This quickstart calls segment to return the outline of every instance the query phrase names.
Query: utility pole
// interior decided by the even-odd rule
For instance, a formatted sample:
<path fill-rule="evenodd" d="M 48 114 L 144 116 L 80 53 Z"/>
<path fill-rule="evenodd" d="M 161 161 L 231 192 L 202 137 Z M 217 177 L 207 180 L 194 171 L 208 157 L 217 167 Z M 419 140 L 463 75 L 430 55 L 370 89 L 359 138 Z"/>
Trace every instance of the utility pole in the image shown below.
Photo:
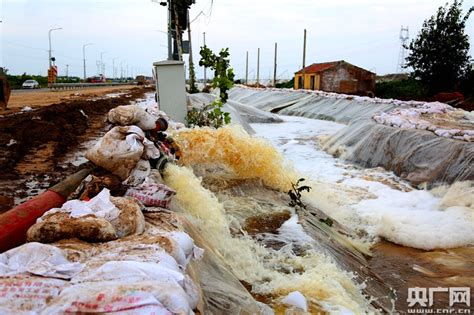
<path fill-rule="evenodd" d="M 204 83 L 205 87 L 207 83 L 206 70 L 206 66 L 204 66 Z M 206 47 L 206 35 L 205 37 L 206 33 L 204 31 L 203 33 L 203 39 L 204 47 Z"/>
<path fill-rule="evenodd" d="M 172 47 L 172 39 L 171 20 L 171 1 L 169 0 L 167 0 L 168 12 L 168 60 L 173 60 Z"/>
<path fill-rule="evenodd" d="M 305 69 L 306 51 L 306 38 L 307 32 L 305 28 L 304 30 L 304 38 L 303 53 L 302 76 L 302 86 L 298 88 L 300 88 L 304 89 L 305 87 Z"/>
<path fill-rule="evenodd" d="M 68 78 L 68 70 L 69 64 L 66 64 L 66 78 Z"/>
<path fill-rule="evenodd" d="M 259 72 L 260 68 L 259 70 L 260 64 L 260 48 L 258 48 L 257 57 L 257 71 L 256 84 L 258 88 L 259 85 Z"/>
<path fill-rule="evenodd" d="M 397 69 L 397 73 L 402 73 L 406 72 L 404 67 L 406 62 L 405 63 L 406 55 L 406 44 L 409 38 L 409 30 L 408 26 L 405 28 L 401 25 L 400 38 L 401 44 Z"/>
<path fill-rule="evenodd" d="M 190 26 L 191 24 L 189 12 L 189 8 L 187 11 L 187 25 L 188 31 L 189 51 L 189 82 L 191 93 L 193 93 L 197 91 L 196 85 L 195 82 L 196 81 L 195 74 L 193 59 L 192 52 L 191 32 L 191 28 Z"/>
<path fill-rule="evenodd" d="M 101 52 L 100 57 L 100 66 L 101 64 L 100 69 L 101 73 L 99 73 L 103 76 L 105 76 L 105 72 L 103 60 L 103 55 L 107 52 L 105 51 L 103 52 Z"/>
<path fill-rule="evenodd" d="M 120 78 L 122 81 L 123 77 L 123 71 L 122 60 L 120 63 Z"/>
<path fill-rule="evenodd" d="M 112 74 L 114 80 L 116 78 L 115 65 L 115 60 L 119 58 L 118 57 L 114 57 L 113 59 L 112 57 Z"/>
<path fill-rule="evenodd" d="M 276 83 L 277 67 L 277 44 L 275 41 L 275 45 L 274 60 L 274 66 L 273 81 L 273 85 L 275 88 Z"/>
<path fill-rule="evenodd" d="M 182 48 L 182 31 L 179 22 L 179 18 L 178 11 L 176 5 L 176 1 L 172 1 L 172 9 L 175 25 L 175 39 L 177 47 L 178 59 L 180 61 L 184 60 L 182 58 L 183 53 Z"/>
<path fill-rule="evenodd" d="M 246 53 L 246 69 L 245 80 L 245 84 L 248 85 L 248 59 L 249 55 L 248 54 L 248 50 Z"/>
<path fill-rule="evenodd" d="M 90 45 L 92 45 L 92 43 L 88 43 L 83 45 L 83 73 L 84 71 L 83 76 L 84 81 L 85 83 L 87 78 L 86 71 L 86 63 L 85 52 L 85 48 Z"/>
<path fill-rule="evenodd" d="M 101 69 L 101 62 L 100 60 L 96 60 L 97 71 L 97 75 L 100 75 Z"/>

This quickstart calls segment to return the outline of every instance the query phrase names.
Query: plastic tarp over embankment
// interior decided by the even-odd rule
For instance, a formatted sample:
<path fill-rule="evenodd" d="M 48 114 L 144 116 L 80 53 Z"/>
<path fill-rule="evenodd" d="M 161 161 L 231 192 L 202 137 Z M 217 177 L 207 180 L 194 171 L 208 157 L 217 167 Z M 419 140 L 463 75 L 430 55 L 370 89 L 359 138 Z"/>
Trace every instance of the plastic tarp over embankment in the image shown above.
<path fill-rule="evenodd" d="M 344 123 L 348 123 L 359 118 L 370 118 L 376 113 L 383 111 L 389 111 L 399 106 L 404 102 L 393 100 L 375 100 L 370 98 L 315 91 L 311 91 L 280 89 L 254 89 L 238 87 L 233 89 L 229 92 L 229 99 L 264 110 L 285 115 L 299 116 L 316 119 L 335 121 Z"/>
<path fill-rule="evenodd" d="M 284 115 L 299 116 L 316 119 L 327 120 L 348 124 L 348 126 L 326 140 L 326 147 L 330 153 L 365 167 L 374 167 L 381 166 L 391 171 L 415 184 L 426 182 L 431 184 L 438 183 L 451 183 L 461 180 L 474 180 L 474 146 L 472 142 L 456 140 L 442 136 L 437 135 L 435 130 L 424 130 L 379 124 L 372 118 L 381 113 L 390 113 L 398 109 L 413 109 L 423 107 L 431 104 L 422 102 L 377 99 L 316 91 L 309 91 L 281 89 L 260 89 L 241 87 L 236 87 L 229 92 L 230 99 L 259 109 Z M 469 122 L 469 113 L 451 108 L 451 112 Z M 444 116 L 439 115 L 443 121 Z"/>

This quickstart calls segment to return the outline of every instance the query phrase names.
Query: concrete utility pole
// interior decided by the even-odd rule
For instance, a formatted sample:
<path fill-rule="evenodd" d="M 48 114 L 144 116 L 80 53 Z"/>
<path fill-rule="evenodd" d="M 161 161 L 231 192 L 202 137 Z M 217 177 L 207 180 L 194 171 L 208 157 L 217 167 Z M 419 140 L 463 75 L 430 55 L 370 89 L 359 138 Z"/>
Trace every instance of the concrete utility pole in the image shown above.
<path fill-rule="evenodd" d="M 273 81 L 273 85 L 275 88 L 276 83 L 277 67 L 277 44 L 275 41 L 275 45 L 274 60 L 274 66 Z"/>
<path fill-rule="evenodd" d="M 258 48 L 257 57 L 257 73 L 256 82 L 258 88 L 259 85 L 259 77 L 260 69 L 259 71 L 260 63 L 260 48 Z"/>
<path fill-rule="evenodd" d="M 168 60 L 173 60 L 172 45 L 172 39 L 171 20 L 171 5 L 170 0 L 167 1 L 168 11 L 168 51 Z"/>
<path fill-rule="evenodd" d="M 85 49 L 86 47 L 92 45 L 92 43 L 88 43 L 83 45 L 83 76 L 84 82 L 85 82 L 87 78 L 86 71 L 86 66 Z"/>
<path fill-rule="evenodd" d="M 191 35 L 191 24 L 189 10 L 188 8 L 187 13 L 187 20 L 188 24 L 187 25 L 188 31 L 189 51 L 189 83 L 191 91 L 196 90 L 196 81 L 194 65 L 193 61 Z"/>
<path fill-rule="evenodd" d="M 100 70 L 102 75 L 105 76 L 105 72 L 103 60 L 103 55 L 108 52 L 105 51 L 103 52 L 101 52 L 100 57 Z"/>
<path fill-rule="evenodd" d="M 248 83 L 248 59 L 249 55 L 248 54 L 248 50 L 246 53 L 246 69 L 245 82 L 246 86 Z"/>
<path fill-rule="evenodd" d="M 116 77 L 115 64 L 115 60 L 119 58 L 118 57 L 114 57 L 113 59 L 112 57 L 112 74 L 114 80 Z"/>
<path fill-rule="evenodd" d="M 305 28 L 304 31 L 304 38 L 303 53 L 303 57 L 302 74 L 302 87 L 298 87 L 304 89 L 305 87 L 305 69 L 306 51 L 306 37 L 307 33 Z"/>
<path fill-rule="evenodd" d="M 204 65 L 204 83 L 206 86 L 207 82 L 206 72 L 206 68 Z M 206 45 L 206 35 L 205 37 L 206 33 L 204 31 L 203 33 L 203 42 L 205 47 Z"/>
<path fill-rule="evenodd" d="M 51 69 L 52 65 L 52 58 L 51 37 L 51 33 L 56 30 L 62 30 L 62 28 L 52 28 L 54 29 L 49 29 L 48 33 L 49 43 L 49 68 L 47 69 Z"/>

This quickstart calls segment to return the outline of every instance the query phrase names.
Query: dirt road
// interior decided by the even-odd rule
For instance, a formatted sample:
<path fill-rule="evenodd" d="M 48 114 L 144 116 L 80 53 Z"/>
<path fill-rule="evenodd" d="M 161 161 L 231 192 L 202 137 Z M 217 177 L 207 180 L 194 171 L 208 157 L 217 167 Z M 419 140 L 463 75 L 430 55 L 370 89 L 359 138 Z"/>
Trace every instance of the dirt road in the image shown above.
<path fill-rule="evenodd" d="M 14 203 L 16 204 L 29 197 L 35 195 L 59 181 L 76 170 L 78 166 L 67 162 L 80 149 L 86 150 L 90 140 L 96 139 L 105 133 L 108 125 L 105 121 L 105 115 L 110 109 L 120 105 L 125 105 L 134 100 L 144 98 L 145 93 L 153 91 L 149 88 L 139 88 L 135 87 L 127 89 L 122 88 L 114 90 L 121 93 L 112 97 L 102 97 L 71 99 L 51 105 L 43 101 L 44 106 L 38 106 L 34 110 L 14 113 L 0 117 L 0 182 L 0 212 L 9 208 Z M 41 103 L 37 95 L 33 100 Z M 111 92 L 103 90 L 103 95 Z"/>
<path fill-rule="evenodd" d="M 136 86 L 131 85 L 129 86 L 119 86 L 97 87 L 92 87 L 84 89 L 72 90 L 66 90 L 52 91 L 48 89 L 34 90 L 13 90 L 11 94 L 9 103 L 6 111 L 0 109 L 0 115 L 3 115 L 18 111 L 27 106 L 33 108 L 35 108 L 68 101 L 102 97 L 107 94 L 114 93 L 120 93 L 124 91 L 128 91 Z"/>

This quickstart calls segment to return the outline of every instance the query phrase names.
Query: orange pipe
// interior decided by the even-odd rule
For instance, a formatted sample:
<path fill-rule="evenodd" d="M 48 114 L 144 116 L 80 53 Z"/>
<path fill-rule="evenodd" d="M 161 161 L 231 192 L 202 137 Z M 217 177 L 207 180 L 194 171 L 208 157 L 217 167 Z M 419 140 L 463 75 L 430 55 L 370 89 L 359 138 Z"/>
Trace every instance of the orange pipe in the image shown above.
<path fill-rule="evenodd" d="M 42 194 L 0 215 L 0 252 L 3 252 L 26 242 L 26 232 L 36 221 L 40 217 L 47 211 L 53 208 L 60 207 L 67 199 L 55 191 L 48 190 Z"/>
<path fill-rule="evenodd" d="M 25 243 L 26 239 L 26 234 L 28 230 L 36 221 L 40 217 L 47 211 L 53 208 L 58 208 L 62 206 L 69 196 L 79 185 L 84 178 L 92 171 L 91 167 L 87 167 L 79 171 L 52 187 L 47 191 L 36 197 L 0 215 L 0 253 Z"/>

